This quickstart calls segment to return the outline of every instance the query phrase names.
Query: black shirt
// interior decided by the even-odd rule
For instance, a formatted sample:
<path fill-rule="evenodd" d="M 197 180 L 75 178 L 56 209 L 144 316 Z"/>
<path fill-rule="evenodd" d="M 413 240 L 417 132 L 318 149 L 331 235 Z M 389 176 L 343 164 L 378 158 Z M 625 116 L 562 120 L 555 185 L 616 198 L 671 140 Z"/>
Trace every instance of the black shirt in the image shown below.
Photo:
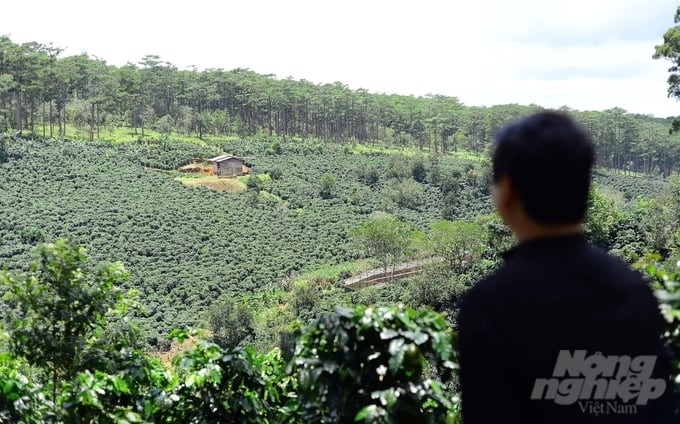
<path fill-rule="evenodd" d="M 504 266 L 469 290 L 463 301 L 459 316 L 459 345 L 461 372 L 462 408 L 464 424 L 489 423 L 561 423 L 618 422 L 633 423 L 680 422 L 669 417 L 671 385 L 668 379 L 668 357 L 664 352 L 660 338 L 665 326 L 652 291 L 639 276 L 618 259 L 587 243 L 583 234 L 528 240 L 507 253 Z M 617 392 L 617 375 L 623 383 L 637 373 L 638 380 L 645 381 L 646 404 L 641 404 L 639 385 Z M 661 397 L 650 395 L 652 387 L 658 390 L 662 382 L 666 385 Z M 618 366 L 613 373 L 608 371 L 613 364 Z M 653 364 L 653 374 L 646 369 Z"/>

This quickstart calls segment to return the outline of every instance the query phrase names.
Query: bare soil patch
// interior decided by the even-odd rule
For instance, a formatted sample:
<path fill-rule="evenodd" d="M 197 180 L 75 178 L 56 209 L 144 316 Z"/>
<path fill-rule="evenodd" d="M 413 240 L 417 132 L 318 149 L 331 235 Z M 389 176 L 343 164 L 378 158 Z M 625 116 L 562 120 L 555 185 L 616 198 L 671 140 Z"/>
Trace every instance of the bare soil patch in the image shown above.
<path fill-rule="evenodd" d="M 197 187 L 201 186 L 220 191 L 235 192 L 241 192 L 246 190 L 246 185 L 234 177 L 221 177 L 210 175 L 205 176 L 195 177 L 181 177 L 175 178 L 183 184 L 188 186 Z"/>

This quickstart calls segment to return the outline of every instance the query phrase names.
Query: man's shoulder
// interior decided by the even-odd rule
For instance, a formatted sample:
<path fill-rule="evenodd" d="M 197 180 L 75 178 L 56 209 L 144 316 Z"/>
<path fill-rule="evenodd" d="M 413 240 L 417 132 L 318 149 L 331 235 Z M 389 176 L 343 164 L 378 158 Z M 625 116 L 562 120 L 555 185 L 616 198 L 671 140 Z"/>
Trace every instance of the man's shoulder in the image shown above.
<path fill-rule="evenodd" d="M 625 291 L 629 290 L 642 291 L 650 291 L 648 286 L 644 281 L 642 274 L 632 269 L 630 265 L 625 262 L 620 258 L 611 254 L 596 246 L 589 245 L 587 253 L 589 257 L 589 270 L 593 277 L 598 277 L 602 280 L 609 280 L 617 291 Z"/>
<path fill-rule="evenodd" d="M 507 278 L 510 273 L 504 265 L 487 276 L 481 279 L 466 291 L 462 299 L 461 306 L 461 313 L 463 314 L 472 309 L 478 310 L 493 299 L 503 295 L 505 289 Z"/>
<path fill-rule="evenodd" d="M 471 298 L 480 298 L 490 296 L 497 296 L 507 290 L 511 290 L 512 286 L 508 282 L 522 283 L 523 274 L 532 272 L 527 269 L 525 264 L 512 260 L 504 263 L 488 275 L 482 278 L 466 291 L 466 297 Z"/>
<path fill-rule="evenodd" d="M 622 260 L 593 245 L 587 244 L 580 249 L 562 257 L 543 257 L 519 256 L 510 258 L 501 266 L 488 276 L 480 280 L 467 291 L 463 299 L 462 308 L 472 305 L 479 307 L 485 304 L 489 306 L 497 301 L 506 305 L 514 301 L 526 303 L 533 299 L 539 303 L 542 297 L 551 297 L 555 290 L 562 293 L 581 290 L 584 285 L 593 285 L 592 289 L 611 294 L 624 291 L 643 292 L 650 291 L 640 274 L 634 271 Z"/>

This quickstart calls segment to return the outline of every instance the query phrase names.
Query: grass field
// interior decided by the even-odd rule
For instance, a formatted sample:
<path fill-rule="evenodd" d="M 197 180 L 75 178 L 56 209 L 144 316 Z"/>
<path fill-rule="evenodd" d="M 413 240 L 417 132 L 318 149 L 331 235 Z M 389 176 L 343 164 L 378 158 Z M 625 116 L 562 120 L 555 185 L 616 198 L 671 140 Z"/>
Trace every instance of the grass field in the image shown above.
<path fill-rule="evenodd" d="M 327 283 L 334 283 L 348 276 L 355 275 L 371 268 L 374 264 L 367 259 L 360 259 L 355 261 L 345 262 L 335 265 L 329 265 L 321 267 L 312 271 L 301 274 L 293 279 L 293 284 L 301 284 L 313 282 Z"/>
<path fill-rule="evenodd" d="M 175 133 L 164 134 L 151 129 L 145 129 L 143 138 L 139 127 L 136 131 L 128 127 L 109 127 L 100 129 L 98 138 L 95 132 L 95 138 L 117 144 L 144 141 L 162 141 L 169 140 L 194 143 L 201 146 L 209 146 L 211 142 L 233 141 L 238 139 L 238 135 L 220 136 L 204 134 L 202 139 L 195 135 L 190 135 Z M 358 143 L 352 143 L 350 147 L 353 154 L 369 154 L 373 153 L 402 155 L 410 157 L 430 154 L 428 149 L 422 150 L 412 146 L 406 147 L 396 147 L 381 145 L 373 145 Z M 485 155 L 463 150 L 447 152 L 445 156 L 479 162 L 484 162 L 490 159 Z M 66 125 L 66 138 L 78 140 L 88 140 L 89 134 L 87 127 L 78 128 L 72 125 Z M 37 125 L 34 136 L 43 137 L 42 128 Z M 290 140 L 304 142 L 293 138 Z M 26 135 L 31 134 L 25 131 Z"/>
<path fill-rule="evenodd" d="M 350 148 L 353 154 L 369 154 L 374 153 L 403 155 L 409 157 L 429 154 L 429 149 L 421 150 L 414 147 L 408 147 L 400 148 L 375 145 L 355 144 Z M 467 160 L 482 162 L 487 161 L 490 159 L 486 156 L 463 150 L 459 150 L 457 151 L 448 151 L 445 156 Z"/>
<path fill-rule="evenodd" d="M 207 143 L 217 141 L 229 141 L 238 139 L 238 136 L 216 136 L 208 134 L 204 134 L 202 139 L 195 135 L 189 135 L 172 132 L 168 134 L 163 134 L 157 131 L 151 129 L 145 128 L 143 137 L 139 127 L 136 132 L 132 128 L 126 127 L 106 127 L 100 129 L 98 137 L 96 131 L 94 135 L 95 139 L 115 143 L 123 143 L 136 142 L 142 140 L 148 141 L 165 140 L 169 140 L 190 142 L 205 146 Z M 66 124 L 66 137 L 64 138 L 84 141 L 89 139 L 89 131 L 88 127 L 79 128 L 70 124 Z M 34 134 L 29 131 L 24 131 L 25 136 L 43 137 L 42 127 L 36 126 Z M 49 138 L 49 129 L 46 129 L 45 136 Z M 58 129 L 55 127 L 54 137 L 56 138 Z"/>
<path fill-rule="evenodd" d="M 185 185 L 192 187 L 204 187 L 220 191 L 235 192 L 241 192 L 246 190 L 246 185 L 237 178 L 220 177 L 212 175 L 206 175 L 195 174 L 188 176 L 183 176 L 175 177 L 175 179 Z"/>

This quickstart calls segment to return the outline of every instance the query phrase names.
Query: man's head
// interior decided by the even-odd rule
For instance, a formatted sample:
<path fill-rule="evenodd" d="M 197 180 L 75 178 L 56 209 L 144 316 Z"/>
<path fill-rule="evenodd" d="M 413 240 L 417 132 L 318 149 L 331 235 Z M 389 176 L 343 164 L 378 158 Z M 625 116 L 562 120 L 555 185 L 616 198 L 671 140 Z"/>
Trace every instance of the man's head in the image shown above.
<path fill-rule="evenodd" d="M 541 112 L 510 124 L 497 135 L 495 150 L 493 156 L 493 169 L 497 208 L 502 217 L 512 228 L 518 219 L 541 226 L 549 227 L 572 226 L 581 222 L 586 212 L 591 170 L 594 159 L 593 147 L 590 139 L 583 129 L 565 114 L 554 112 Z"/>

